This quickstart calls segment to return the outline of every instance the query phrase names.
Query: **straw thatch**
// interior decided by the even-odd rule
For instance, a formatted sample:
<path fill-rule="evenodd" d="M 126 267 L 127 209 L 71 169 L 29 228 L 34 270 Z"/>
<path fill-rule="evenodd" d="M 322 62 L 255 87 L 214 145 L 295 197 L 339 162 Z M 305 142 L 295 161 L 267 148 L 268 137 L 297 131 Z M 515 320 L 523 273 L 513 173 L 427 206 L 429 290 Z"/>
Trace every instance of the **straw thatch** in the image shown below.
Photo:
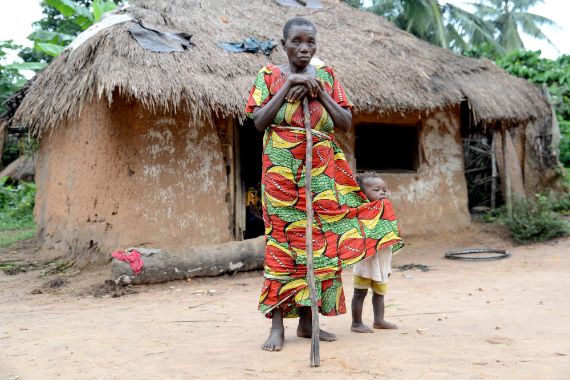
<path fill-rule="evenodd" d="M 135 18 L 162 31 L 191 33 L 196 47 L 180 53 L 156 53 L 143 49 L 127 32 L 134 21 L 124 22 L 103 30 L 71 52 L 66 52 L 40 73 L 21 104 L 12 121 L 28 125 L 38 132 L 58 126 L 69 118 L 79 117 L 83 103 L 102 96 L 110 101 L 119 93 L 136 99 L 151 109 L 185 107 L 196 117 L 208 117 L 212 114 L 241 117 L 249 88 L 258 69 L 267 62 L 284 63 L 286 58 L 279 47 L 268 58 L 261 54 L 229 53 L 218 47 L 216 43 L 240 41 L 250 36 L 280 40 L 282 26 L 287 19 L 299 15 L 306 16 L 315 22 L 318 32 L 319 49 L 317 57 L 334 67 L 359 110 L 374 112 L 388 112 L 427 111 L 459 104 L 465 97 L 470 103 L 477 119 L 490 126 L 511 124 L 540 118 L 550 113 L 547 100 L 538 89 L 523 80 L 510 76 L 490 62 L 466 58 L 426 43 L 403 31 L 378 16 L 352 8 L 337 0 L 322 0 L 325 8 L 319 11 L 302 8 L 281 7 L 272 0 L 235 1 L 231 0 L 135 0 L 127 11 Z"/>

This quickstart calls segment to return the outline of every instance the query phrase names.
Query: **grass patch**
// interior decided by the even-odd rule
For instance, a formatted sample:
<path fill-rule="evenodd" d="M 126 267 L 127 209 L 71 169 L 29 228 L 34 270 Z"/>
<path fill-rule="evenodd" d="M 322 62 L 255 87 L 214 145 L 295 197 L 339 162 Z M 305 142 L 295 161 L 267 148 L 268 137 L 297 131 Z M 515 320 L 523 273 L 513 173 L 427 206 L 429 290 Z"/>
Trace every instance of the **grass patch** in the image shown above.
<path fill-rule="evenodd" d="M 40 277 L 66 273 L 73 263 L 69 261 L 59 261 L 59 259 L 53 259 L 55 260 L 41 261 L 9 260 L 0 260 L 0 268 L 6 275 L 13 275 L 33 271 L 41 271 Z"/>
<path fill-rule="evenodd" d="M 5 248 L 19 241 L 29 239 L 34 237 L 36 230 L 36 226 L 33 224 L 26 226 L 20 226 L 15 228 L 9 229 L 4 229 L 0 230 L 0 248 Z"/>

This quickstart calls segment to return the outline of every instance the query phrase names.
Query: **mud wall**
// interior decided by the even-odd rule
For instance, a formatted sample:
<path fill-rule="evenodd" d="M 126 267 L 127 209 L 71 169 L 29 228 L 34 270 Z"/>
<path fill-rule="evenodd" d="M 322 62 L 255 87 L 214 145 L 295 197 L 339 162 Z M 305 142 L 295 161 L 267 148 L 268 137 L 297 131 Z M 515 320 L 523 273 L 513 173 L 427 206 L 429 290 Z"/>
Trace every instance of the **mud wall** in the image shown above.
<path fill-rule="evenodd" d="M 555 115 L 552 115 L 536 121 L 527 123 L 527 125 L 518 129 L 524 131 L 524 136 L 516 140 L 519 144 L 517 144 L 517 153 L 520 144 L 524 149 L 524 159 L 519 157 L 523 169 L 524 183 L 525 190 L 527 197 L 532 197 L 538 193 L 544 193 L 557 198 L 563 196 L 566 192 L 562 175 L 564 171 L 559 159 L 559 153 L 557 148 L 561 138 L 559 126 Z"/>
<path fill-rule="evenodd" d="M 170 250 L 212 243 L 226 242 L 230 239 L 226 200 L 227 186 L 219 140 L 212 124 L 204 122 L 195 123 L 184 113 L 153 115 L 139 104 L 118 99 L 110 107 L 105 101 L 86 106 L 79 120 L 63 126 L 41 140 L 37 169 L 38 192 L 35 212 L 40 232 L 48 246 L 61 250 L 84 263 L 107 261 L 112 250 L 131 246 L 159 247 Z"/>
<path fill-rule="evenodd" d="M 420 120 L 419 143 L 419 167 L 416 173 L 379 173 L 386 182 L 404 235 L 418 235 L 457 230 L 466 226 L 470 223 L 466 182 L 464 174 L 464 163 L 460 131 L 460 118 L 458 108 L 429 114 L 384 115 L 356 114 L 353 125 L 363 122 L 398 124 L 414 124 Z M 350 163 L 357 166 L 354 157 L 354 137 L 352 133 L 341 137 L 344 141 L 344 145 L 352 147 L 347 149 Z M 379 141 L 379 150 L 382 144 L 387 142 Z"/>

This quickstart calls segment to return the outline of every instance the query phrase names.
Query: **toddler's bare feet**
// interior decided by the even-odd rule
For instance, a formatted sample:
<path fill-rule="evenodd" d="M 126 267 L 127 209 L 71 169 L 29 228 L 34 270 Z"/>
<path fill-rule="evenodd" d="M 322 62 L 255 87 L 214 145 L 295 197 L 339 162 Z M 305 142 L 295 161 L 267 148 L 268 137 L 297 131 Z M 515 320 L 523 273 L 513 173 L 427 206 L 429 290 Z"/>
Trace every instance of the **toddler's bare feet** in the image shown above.
<path fill-rule="evenodd" d="M 363 333 L 371 333 L 375 332 L 371 328 L 367 326 L 362 323 L 353 323 L 351 326 L 351 330 L 352 332 Z"/>
<path fill-rule="evenodd" d="M 398 326 L 395 324 L 383 320 L 378 322 L 376 321 L 374 321 L 373 326 L 374 328 L 379 329 L 398 329 Z"/>

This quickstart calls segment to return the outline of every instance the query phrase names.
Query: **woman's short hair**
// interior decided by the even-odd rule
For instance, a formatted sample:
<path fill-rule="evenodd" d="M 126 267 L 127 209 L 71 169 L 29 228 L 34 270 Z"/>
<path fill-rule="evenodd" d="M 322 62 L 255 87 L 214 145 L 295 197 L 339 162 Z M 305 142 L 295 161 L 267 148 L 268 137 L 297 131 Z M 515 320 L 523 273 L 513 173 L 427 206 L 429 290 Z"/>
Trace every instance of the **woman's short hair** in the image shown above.
<path fill-rule="evenodd" d="M 296 17 L 291 19 L 286 22 L 283 28 L 283 39 L 287 39 L 291 29 L 294 26 L 306 26 L 311 27 L 316 33 L 316 28 L 314 24 L 309 20 L 305 18 L 301 17 Z"/>

